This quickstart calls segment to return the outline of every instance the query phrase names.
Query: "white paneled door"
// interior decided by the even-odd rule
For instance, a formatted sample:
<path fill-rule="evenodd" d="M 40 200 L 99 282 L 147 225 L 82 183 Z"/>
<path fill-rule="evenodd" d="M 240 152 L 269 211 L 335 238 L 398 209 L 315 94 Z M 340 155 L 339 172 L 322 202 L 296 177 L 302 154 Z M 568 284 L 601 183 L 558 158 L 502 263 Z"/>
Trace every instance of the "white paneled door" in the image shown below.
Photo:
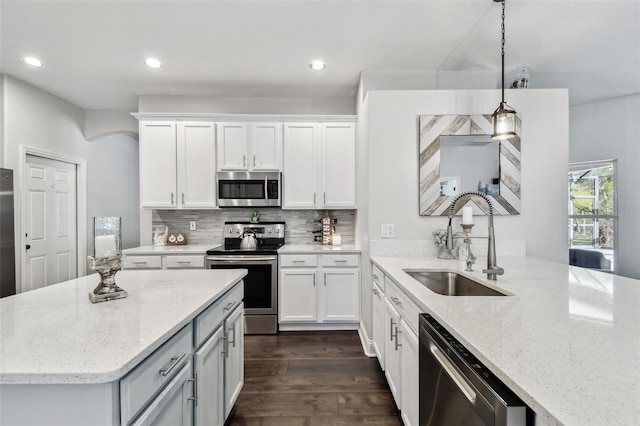
<path fill-rule="evenodd" d="M 28 155 L 25 172 L 25 195 L 26 205 L 25 216 L 26 224 L 25 270 L 22 291 L 27 291 L 68 280 L 77 277 L 76 190 L 76 165 L 46 158 Z"/>

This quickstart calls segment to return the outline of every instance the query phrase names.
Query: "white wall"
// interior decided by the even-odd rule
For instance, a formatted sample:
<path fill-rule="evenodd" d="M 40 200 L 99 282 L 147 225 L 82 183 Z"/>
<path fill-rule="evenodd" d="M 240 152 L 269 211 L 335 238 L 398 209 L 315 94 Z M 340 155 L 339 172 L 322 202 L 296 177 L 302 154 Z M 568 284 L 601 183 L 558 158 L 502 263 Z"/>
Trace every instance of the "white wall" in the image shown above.
<path fill-rule="evenodd" d="M 130 135 L 137 135 L 139 131 L 138 124 L 138 120 L 133 117 L 130 112 L 115 110 L 86 110 L 84 113 L 84 136 L 87 140 L 92 141 L 105 136 L 121 133 L 127 133 Z"/>
<path fill-rule="evenodd" d="M 134 217 L 129 217 L 131 204 L 137 208 L 139 204 L 137 193 L 137 176 L 132 185 L 123 181 L 125 176 L 138 175 L 130 170 L 132 162 L 137 162 L 137 158 L 129 159 L 137 145 L 129 136 L 114 137 L 113 144 L 104 143 L 94 146 L 83 137 L 84 111 L 72 104 L 41 90 L 36 87 L 7 75 L 3 75 L 4 95 L 4 114 L 2 126 L 6 157 L 2 161 L 3 165 L 15 171 L 14 181 L 15 189 L 16 237 L 23 235 L 22 222 L 22 178 L 18 173 L 22 161 L 21 154 L 21 145 L 70 157 L 86 159 L 88 171 L 87 212 L 102 214 L 102 203 L 107 202 L 114 208 L 109 210 L 110 214 L 123 216 L 123 221 L 130 222 L 134 230 L 128 229 L 124 239 L 133 245 L 137 245 L 138 231 L 138 220 Z M 105 186 L 116 182 L 123 192 L 111 192 L 107 198 L 102 196 L 102 191 Z M 21 281 L 22 250 L 18 250 L 16 262 L 17 280 Z M 91 235 L 93 229 L 91 217 L 79 218 L 86 226 L 86 235 Z M 92 248 L 92 243 L 87 238 L 86 245 L 88 250 Z M 100 172 L 92 171 L 93 166 Z M 20 247 L 18 238 L 16 246 Z"/>
<path fill-rule="evenodd" d="M 370 91 L 365 102 L 368 106 L 369 176 L 369 235 L 372 240 L 380 238 L 380 224 L 395 224 L 396 239 L 415 240 L 431 239 L 433 229 L 446 228 L 446 219 L 441 217 L 422 217 L 418 215 L 418 116 L 422 114 L 478 114 L 490 112 L 499 104 L 500 94 L 499 90 L 444 91 Z M 513 90 L 507 92 L 506 99 L 516 109 L 522 118 L 522 201 L 521 214 L 516 216 L 499 216 L 495 218 L 496 240 L 525 240 L 528 255 L 567 263 L 567 206 L 566 178 L 568 167 L 568 98 L 566 90 Z M 477 236 L 486 235 L 486 217 L 476 217 L 474 232 Z"/>
<path fill-rule="evenodd" d="M 180 96 L 154 96 L 148 95 L 139 97 L 139 113 L 211 113 L 234 114 L 307 114 L 330 115 L 353 115 L 355 111 L 355 98 L 301 98 L 269 97 L 212 97 Z"/>
<path fill-rule="evenodd" d="M 618 159 L 618 243 L 616 257 L 618 264 L 618 274 L 625 276 L 640 279 L 640 263 L 637 259 L 638 243 L 640 236 L 640 175 L 637 168 L 640 163 L 640 94 L 576 106 L 570 109 L 570 162 L 579 162 L 612 159 Z"/>

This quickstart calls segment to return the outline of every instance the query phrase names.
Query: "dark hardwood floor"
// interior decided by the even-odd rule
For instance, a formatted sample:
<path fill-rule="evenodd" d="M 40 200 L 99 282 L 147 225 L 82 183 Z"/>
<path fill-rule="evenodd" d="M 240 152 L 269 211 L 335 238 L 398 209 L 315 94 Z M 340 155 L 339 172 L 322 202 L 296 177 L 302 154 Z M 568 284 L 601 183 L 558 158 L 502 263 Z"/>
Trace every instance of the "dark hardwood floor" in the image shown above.
<path fill-rule="evenodd" d="M 402 424 L 384 377 L 376 358 L 369 358 L 364 355 L 357 332 L 353 331 L 335 332 L 282 332 L 275 336 L 245 335 L 245 382 L 244 387 L 226 424 L 231 425 L 298 426 L 338 426 L 357 425 L 396 426 Z"/>

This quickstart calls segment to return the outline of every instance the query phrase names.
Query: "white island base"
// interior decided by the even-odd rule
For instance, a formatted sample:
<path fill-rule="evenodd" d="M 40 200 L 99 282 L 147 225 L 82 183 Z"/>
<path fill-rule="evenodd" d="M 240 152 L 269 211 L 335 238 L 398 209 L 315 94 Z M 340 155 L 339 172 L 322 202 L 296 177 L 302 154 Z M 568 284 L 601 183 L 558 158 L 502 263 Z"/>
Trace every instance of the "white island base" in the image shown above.
<path fill-rule="evenodd" d="M 0 425 L 127 425 L 132 424 L 223 425 L 242 388 L 244 376 L 243 278 L 247 270 L 193 270 L 189 271 L 123 271 L 116 276 L 118 284 L 129 292 L 129 298 L 92 305 L 86 296 L 96 284 L 96 274 L 0 300 Z"/>

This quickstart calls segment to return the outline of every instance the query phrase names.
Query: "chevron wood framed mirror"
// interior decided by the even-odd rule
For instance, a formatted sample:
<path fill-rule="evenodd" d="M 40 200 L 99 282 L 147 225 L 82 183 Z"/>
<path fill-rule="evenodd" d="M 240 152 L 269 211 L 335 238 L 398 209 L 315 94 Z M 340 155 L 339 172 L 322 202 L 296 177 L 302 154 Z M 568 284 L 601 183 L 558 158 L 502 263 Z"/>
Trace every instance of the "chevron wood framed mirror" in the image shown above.
<path fill-rule="evenodd" d="M 491 115 L 420 115 L 419 123 L 419 215 L 424 216 L 448 216 L 448 207 L 455 196 L 465 191 L 481 191 L 492 201 L 495 215 L 520 215 L 521 199 L 521 160 L 520 117 L 517 117 L 516 137 L 509 140 L 492 141 L 489 136 L 492 132 Z M 471 199 L 469 203 L 486 214 L 488 209 L 483 203 L 475 204 Z"/>

